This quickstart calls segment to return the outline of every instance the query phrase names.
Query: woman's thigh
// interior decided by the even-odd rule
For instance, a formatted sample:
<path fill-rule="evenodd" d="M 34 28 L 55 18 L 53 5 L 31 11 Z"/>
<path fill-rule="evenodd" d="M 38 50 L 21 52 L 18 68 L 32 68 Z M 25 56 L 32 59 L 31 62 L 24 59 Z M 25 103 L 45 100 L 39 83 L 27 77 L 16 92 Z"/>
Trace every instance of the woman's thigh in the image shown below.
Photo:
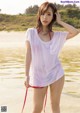
<path fill-rule="evenodd" d="M 50 94 L 51 102 L 54 106 L 59 105 L 60 101 L 60 98 L 63 87 L 64 83 L 64 76 L 61 77 L 61 78 L 50 85 Z"/>
<path fill-rule="evenodd" d="M 34 105 L 33 103 L 34 107 L 42 107 L 43 105 L 44 99 L 48 86 L 47 86 L 43 88 L 34 88 L 33 91 L 33 99 Z"/>

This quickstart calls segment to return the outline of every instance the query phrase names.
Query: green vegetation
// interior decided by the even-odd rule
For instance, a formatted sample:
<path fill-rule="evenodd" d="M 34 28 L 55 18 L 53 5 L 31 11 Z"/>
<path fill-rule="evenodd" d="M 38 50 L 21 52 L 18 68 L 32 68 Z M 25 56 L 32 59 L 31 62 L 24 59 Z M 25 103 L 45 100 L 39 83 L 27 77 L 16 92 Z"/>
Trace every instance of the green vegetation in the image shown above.
<path fill-rule="evenodd" d="M 12 30 L 19 31 L 23 31 L 27 29 L 29 27 L 35 26 L 35 22 L 36 18 L 35 15 L 27 15 L 29 16 L 25 15 L 10 15 L 0 14 L 0 31 L 3 30 L 7 30 L 8 31 Z"/>
<path fill-rule="evenodd" d="M 38 6 L 34 5 L 36 6 L 30 7 L 26 9 L 24 14 L 14 15 L 0 14 L 0 31 L 4 30 L 9 31 L 13 30 L 18 31 L 24 31 L 28 28 L 30 27 L 34 27 L 36 26 L 36 22 L 37 18 L 36 13 L 38 9 Z M 80 29 L 80 10 L 77 6 L 76 8 L 76 5 L 65 5 L 67 6 L 59 5 L 58 3 L 57 7 L 61 15 L 63 21 L 64 21 L 70 24 L 79 29 Z M 64 28 L 63 28 L 57 24 L 55 22 L 53 29 L 56 30 L 64 30 Z"/>

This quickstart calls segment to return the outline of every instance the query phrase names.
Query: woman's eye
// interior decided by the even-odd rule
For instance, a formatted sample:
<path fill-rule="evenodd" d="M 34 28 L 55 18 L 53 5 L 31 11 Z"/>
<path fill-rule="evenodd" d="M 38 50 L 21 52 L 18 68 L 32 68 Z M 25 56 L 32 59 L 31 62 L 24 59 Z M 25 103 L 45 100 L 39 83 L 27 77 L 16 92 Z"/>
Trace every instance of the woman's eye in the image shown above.
<path fill-rule="evenodd" d="M 50 16 L 51 16 L 51 14 L 47 14 Z"/>
<path fill-rule="evenodd" d="M 51 16 L 50 12 L 49 14 L 46 14 L 46 15 Z M 40 14 L 44 16 L 45 14 L 45 13 Z"/>

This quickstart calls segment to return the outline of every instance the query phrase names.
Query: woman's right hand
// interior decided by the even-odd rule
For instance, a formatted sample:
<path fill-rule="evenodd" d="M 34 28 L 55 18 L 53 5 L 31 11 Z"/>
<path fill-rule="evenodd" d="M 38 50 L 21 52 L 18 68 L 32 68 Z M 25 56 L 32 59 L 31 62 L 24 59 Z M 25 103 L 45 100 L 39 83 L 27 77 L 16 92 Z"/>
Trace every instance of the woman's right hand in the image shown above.
<path fill-rule="evenodd" d="M 28 89 L 29 85 L 29 77 L 25 77 L 25 79 L 24 83 L 25 87 L 27 87 Z"/>

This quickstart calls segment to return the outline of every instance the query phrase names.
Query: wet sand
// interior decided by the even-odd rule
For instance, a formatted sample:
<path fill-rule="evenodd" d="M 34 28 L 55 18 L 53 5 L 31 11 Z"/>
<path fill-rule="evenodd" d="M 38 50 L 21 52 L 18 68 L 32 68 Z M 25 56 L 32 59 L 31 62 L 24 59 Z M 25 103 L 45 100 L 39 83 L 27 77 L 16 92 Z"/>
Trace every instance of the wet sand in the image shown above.
<path fill-rule="evenodd" d="M 24 79 L 17 79 L 1 78 L 0 81 L 0 107 L 3 106 L 7 106 L 7 113 L 21 113 L 21 110 L 22 106 L 25 93 Z M 66 88 L 68 84 L 65 83 L 61 97 L 61 113 L 79 113 L 80 111 L 80 97 L 79 97 L 65 93 L 65 88 Z M 31 87 L 29 90 L 27 99 L 24 111 L 24 113 L 32 113 L 33 104 L 33 100 L 32 102 L 33 98 L 32 99 L 33 95 L 33 90 Z M 46 108 L 46 113 L 53 113 L 51 112 L 50 101 L 50 95 L 49 95 L 50 93 L 48 88 L 48 96 Z M 74 91 L 73 88 L 72 91 Z"/>

